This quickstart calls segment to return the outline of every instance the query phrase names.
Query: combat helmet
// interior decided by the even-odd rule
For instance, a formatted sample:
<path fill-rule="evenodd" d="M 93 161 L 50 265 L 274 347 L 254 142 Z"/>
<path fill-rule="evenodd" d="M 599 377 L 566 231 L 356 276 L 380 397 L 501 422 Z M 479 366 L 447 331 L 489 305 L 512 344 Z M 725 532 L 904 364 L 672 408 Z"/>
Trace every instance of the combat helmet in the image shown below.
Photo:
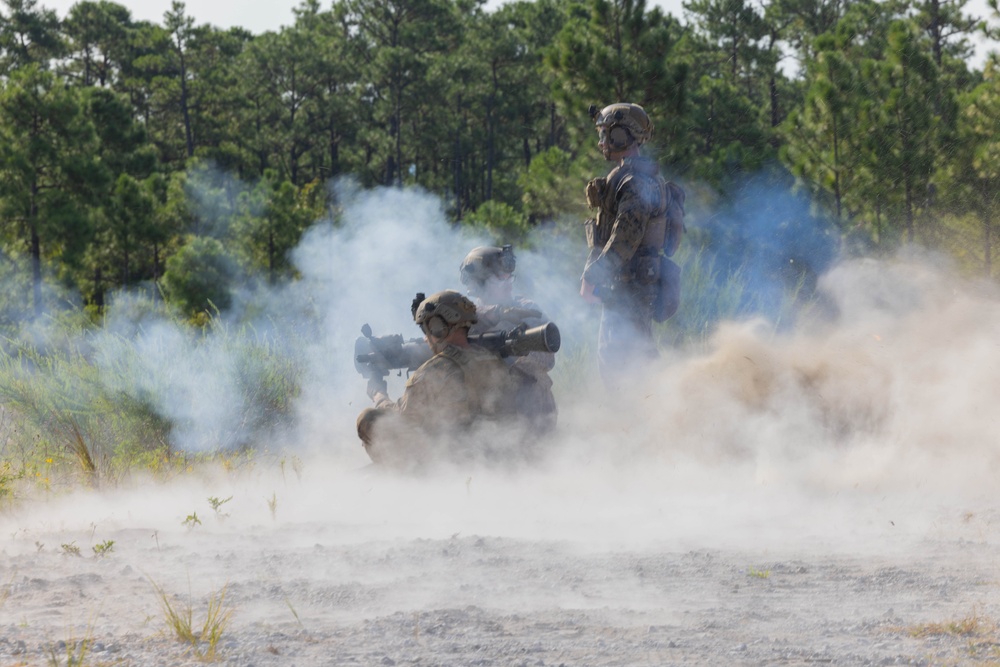
<path fill-rule="evenodd" d="M 487 279 L 493 276 L 500 276 L 504 274 L 513 274 L 516 266 L 516 261 L 511 244 L 500 247 L 479 246 L 470 251 L 463 261 L 460 267 L 461 282 L 471 290 L 475 290 L 484 286 Z"/>
<path fill-rule="evenodd" d="M 419 293 L 414 301 L 413 316 L 415 321 L 425 334 L 440 338 L 446 337 L 454 327 L 463 327 L 468 328 L 478 321 L 475 304 L 465 296 L 455 290 L 444 290 L 422 299 L 423 294 Z"/>
<path fill-rule="evenodd" d="M 641 145 L 650 139 L 653 131 L 653 124 L 642 106 L 631 103 L 614 103 L 598 111 L 596 106 L 592 105 L 590 109 L 590 115 L 598 128 L 607 128 L 608 145 L 614 150 L 624 150 L 635 142 Z"/>

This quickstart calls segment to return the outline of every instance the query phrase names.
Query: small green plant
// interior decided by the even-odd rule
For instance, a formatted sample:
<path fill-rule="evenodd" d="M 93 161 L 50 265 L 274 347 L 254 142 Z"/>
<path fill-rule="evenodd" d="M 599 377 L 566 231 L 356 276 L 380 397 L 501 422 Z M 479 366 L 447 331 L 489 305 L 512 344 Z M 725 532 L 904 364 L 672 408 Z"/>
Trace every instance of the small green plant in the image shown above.
<path fill-rule="evenodd" d="M 751 566 L 748 570 L 748 576 L 763 579 L 769 578 L 771 573 L 770 570 L 759 570 Z"/>
<path fill-rule="evenodd" d="M 89 635 L 87 638 L 77 641 L 60 642 L 54 645 L 50 644 L 47 648 L 46 662 L 52 667 L 83 667 L 91 642 Z"/>
<path fill-rule="evenodd" d="M 179 641 L 190 644 L 196 657 L 202 660 L 213 660 L 216 656 L 218 646 L 233 611 L 226 602 L 227 583 L 220 590 L 209 594 L 205 618 L 199 630 L 195 628 L 193 607 L 189 604 L 182 607 L 176 607 L 171 603 L 170 598 L 163 588 L 151 580 L 153 586 L 160 601 L 167 627 Z"/>
<path fill-rule="evenodd" d="M 268 507 L 272 516 L 272 520 L 276 519 L 277 498 L 275 493 L 272 493 L 272 497 L 267 500 Z"/>
<path fill-rule="evenodd" d="M 10 597 L 14 575 L 13 573 L 11 577 L 5 585 L 0 590 L 0 609 L 3 608 L 7 600 Z"/>
<path fill-rule="evenodd" d="M 113 551 L 114 544 L 114 540 L 105 540 L 105 541 L 95 545 L 92 547 L 95 557 L 104 557 Z"/>
<path fill-rule="evenodd" d="M 190 513 L 181 524 L 189 529 L 189 530 L 194 528 L 197 525 L 201 525 L 201 521 L 198 517 L 196 512 Z"/>
<path fill-rule="evenodd" d="M 304 627 L 304 626 L 297 612 L 287 596 L 284 599 L 291 612 L 300 626 Z"/>
<path fill-rule="evenodd" d="M 15 487 L 16 483 L 25 477 L 25 471 L 23 468 L 15 470 L 11 461 L 4 460 L 0 466 L 0 500 L 9 499 L 14 497 Z"/>
<path fill-rule="evenodd" d="M 291 456 L 291 467 L 296 476 L 297 479 L 301 480 L 302 468 L 302 461 L 296 456 Z M 283 480 L 285 477 L 286 458 L 280 458 L 279 466 Z"/>
<path fill-rule="evenodd" d="M 64 555 L 81 556 L 81 552 L 79 547 L 74 542 L 69 543 L 65 543 L 61 544 L 61 548 Z"/>
<path fill-rule="evenodd" d="M 213 496 L 207 499 L 209 504 L 212 509 L 220 519 L 230 515 L 221 511 L 221 507 L 226 503 L 232 500 L 232 496 L 222 499 Z"/>

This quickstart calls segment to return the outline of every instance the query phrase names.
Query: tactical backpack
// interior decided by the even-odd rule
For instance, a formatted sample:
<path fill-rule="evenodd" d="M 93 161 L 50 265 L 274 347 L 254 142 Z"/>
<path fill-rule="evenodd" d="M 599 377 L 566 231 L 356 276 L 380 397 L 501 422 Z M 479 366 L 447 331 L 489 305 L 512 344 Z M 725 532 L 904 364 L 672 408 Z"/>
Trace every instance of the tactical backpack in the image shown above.
<path fill-rule="evenodd" d="M 685 192 L 673 182 L 663 181 L 661 176 L 666 203 L 665 209 L 667 222 L 659 275 L 659 287 L 653 306 L 653 319 L 657 322 L 664 322 L 676 313 L 680 303 L 681 267 L 670 259 L 679 246 L 684 230 L 684 210 Z"/>

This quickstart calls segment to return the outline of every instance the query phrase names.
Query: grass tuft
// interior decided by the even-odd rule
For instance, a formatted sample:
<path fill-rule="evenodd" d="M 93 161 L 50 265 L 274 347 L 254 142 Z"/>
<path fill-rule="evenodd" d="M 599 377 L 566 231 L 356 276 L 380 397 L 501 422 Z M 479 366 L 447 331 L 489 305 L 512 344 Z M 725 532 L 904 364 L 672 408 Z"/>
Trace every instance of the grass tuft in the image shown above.
<path fill-rule="evenodd" d="M 232 496 L 223 499 L 213 496 L 207 499 L 210 506 L 215 513 L 217 517 L 222 518 L 228 517 L 229 513 L 223 513 L 221 509 L 223 505 L 232 500 Z"/>
<path fill-rule="evenodd" d="M 272 496 L 265 500 L 267 500 L 268 507 L 272 517 L 272 520 L 276 520 L 277 500 L 276 493 L 272 493 Z"/>
<path fill-rule="evenodd" d="M 51 667 L 83 667 L 90 647 L 91 639 L 86 638 L 79 641 L 60 642 L 54 645 L 50 644 L 47 648 L 46 653 L 46 658 L 47 664 Z"/>
<path fill-rule="evenodd" d="M 10 596 L 12 591 L 13 580 L 16 573 L 12 573 L 10 579 L 3 586 L 0 590 L 0 609 L 3 609 L 7 600 Z"/>
<path fill-rule="evenodd" d="M 106 541 L 94 545 L 92 549 L 96 558 L 102 558 L 113 552 L 114 540 L 104 540 Z"/>
<path fill-rule="evenodd" d="M 908 634 L 914 637 L 923 638 L 937 636 L 980 637 L 997 635 L 1000 630 L 995 621 L 974 613 L 959 620 L 919 624 L 908 628 Z"/>
<path fill-rule="evenodd" d="M 160 602 L 167 627 L 178 640 L 191 646 L 193 652 L 199 660 L 210 661 L 216 659 L 219 643 L 234 611 L 226 602 L 227 584 L 218 591 L 209 594 L 204 620 L 199 629 L 194 620 L 194 611 L 192 605 L 176 606 L 170 602 L 170 598 L 163 588 L 151 580 Z"/>

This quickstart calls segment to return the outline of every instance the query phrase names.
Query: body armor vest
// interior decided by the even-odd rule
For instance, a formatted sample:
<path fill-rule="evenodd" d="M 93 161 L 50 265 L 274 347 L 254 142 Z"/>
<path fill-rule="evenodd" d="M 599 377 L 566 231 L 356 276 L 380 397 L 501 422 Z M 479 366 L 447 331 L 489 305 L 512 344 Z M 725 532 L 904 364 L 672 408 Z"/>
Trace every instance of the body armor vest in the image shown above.
<path fill-rule="evenodd" d="M 684 192 L 680 187 L 660 176 L 656 162 L 642 158 L 627 158 L 621 166 L 616 167 L 605 177 L 595 179 L 589 182 L 586 190 L 588 205 L 597 211 L 596 220 L 588 221 L 587 238 L 589 248 L 603 248 L 610 238 L 618 209 L 619 194 L 623 186 L 630 181 L 645 203 L 649 212 L 649 217 L 642 240 L 635 256 L 660 255 L 661 249 L 666 256 L 673 255 L 679 244 L 684 227 L 683 214 Z"/>
<path fill-rule="evenodd" d="M 462 348 L 450 344 L 440 354 L 457 364 L 461 369 L 472 407 L 473 414 L 489 420 L 503 419 L 516 414 L 516 396 L 517 390 L 514 379 L 505 363 L 492 352 L 473 346 Z"/>

